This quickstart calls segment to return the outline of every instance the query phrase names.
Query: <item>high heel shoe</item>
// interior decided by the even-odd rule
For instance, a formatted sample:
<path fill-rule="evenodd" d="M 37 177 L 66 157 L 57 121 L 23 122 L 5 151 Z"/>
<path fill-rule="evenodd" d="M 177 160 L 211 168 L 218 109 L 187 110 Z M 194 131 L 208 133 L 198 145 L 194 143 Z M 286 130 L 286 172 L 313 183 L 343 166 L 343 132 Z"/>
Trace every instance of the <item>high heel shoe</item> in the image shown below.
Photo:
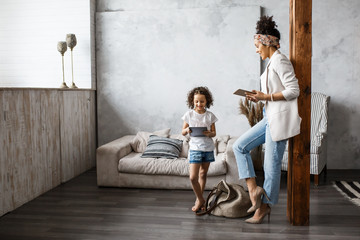
<path fill-rule="evenodd" d="M 250 218 L 245 220 L 246 223 L 255 224 L 261 224 L 266 216 L 268 216 L 268 224 L 270 221 L 270 217 L 271 209 L 268 205 L 267 208 L 264 213 L 260 218 L 256 219 L 253 218 L 255 217 Z"/>
<path fill-rule="evenodd" d="M 269 199 L 269 198 L 266 193 L 264 189 L 261 187 L 257 186 L 255 190 L 254 198 L 256 202 L 255 201 L 255 205 L 254 205 L 247 210 L 247 213 L 251 213 L 257 210 L 261 205 L 261 196 L 264 195 L 267 199 L 268 201 Z"/>

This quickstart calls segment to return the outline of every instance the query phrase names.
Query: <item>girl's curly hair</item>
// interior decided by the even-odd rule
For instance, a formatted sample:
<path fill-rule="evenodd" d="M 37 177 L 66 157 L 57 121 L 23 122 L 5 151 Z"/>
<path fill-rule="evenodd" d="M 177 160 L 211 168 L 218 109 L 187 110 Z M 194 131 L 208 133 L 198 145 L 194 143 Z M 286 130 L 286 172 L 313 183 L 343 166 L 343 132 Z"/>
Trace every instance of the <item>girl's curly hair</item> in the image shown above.
<path fill-rule="evenodd" d="M 188 92 L 187 97 L 187 104 L 190 109 L 193 109 L 194 107 L 194 95 L 199 94 L 201 94 L 205 96 L 206 100 L 206 108 L 211 108 L 209 107 L 213 105 L 213 99 L 212 94 L 208 88 L 204 86 L 199 86 L 201 87 L 197 87 Z"/>
<path fill-rule="evenodd" d="M 257 22 L 256 27 L 256 34 L 271 35 L 277 37 L 280 41 L 280 32 L 276 29 L 277 25 L 273 20 L 273 16 L 261 16 L 259 21 Z"/>

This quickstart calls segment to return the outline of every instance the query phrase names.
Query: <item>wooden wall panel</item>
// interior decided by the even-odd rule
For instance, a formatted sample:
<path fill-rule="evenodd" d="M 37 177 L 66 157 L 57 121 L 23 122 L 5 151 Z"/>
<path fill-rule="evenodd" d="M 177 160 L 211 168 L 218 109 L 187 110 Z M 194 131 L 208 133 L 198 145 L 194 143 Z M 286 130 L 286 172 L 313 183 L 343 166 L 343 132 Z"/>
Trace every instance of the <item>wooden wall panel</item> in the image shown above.
<path fill-rule="evenodd" d="M 84 91 L 82 95 L 81 94 L 80 105 L 82 114 L 80 114 L 79 119 L 80 124 L 81 128 L 80 137 L 81 146 L 80 157 L 81 161 L 80 169 L 80 173 L 86 170 L 95 166 L 96 158 L 95 160 L 96 152 L 96 137 L 95 118 L 96 120 L 95 113 L 95 91 Z"/>
<path fill-rule="evenodd" d="M 5 212 L 5 200 L 7 197 L 5 196 L 5 192 L 6 170 L 5 172 L 7 162 L 5 162 L 5 153 L 1 151 L 0 156 L 0 216 L 2 216 Z M 4 146 L 5 139 L 3 134 L 5 127 L 4 111 L 1 111 L 0 112 L 0 145 Z M 3 108 L 4 99 L 4 95 L 3 91 L 0 91 L 0 109 L 2 110 Z M 5 149 L 2 146 L 0 149 L 3 150 Z"/>
<path fill-rule="evenodd" d="M 0 112 L 1 121 L 0 122 L 0 138 L 1 142 L 0 167 L 0 175 L 1 179 L 0 186 L 0 214 L 2 215 L 13 208 L 8 204 L 10 203 L 9 199 L 11 199 L 11 192 L 9 192 L 9 188 L 7 187 L 10 183 L 10 173 L 9 173 L 11 161 L 6 161 L 8 158 L 8 150 L 9 149 L 5 148 L 7 142 L 8 136 L 6 128 L 7 122 L 6 124 L 7 112 L 5 109 L 7 109 L 6 102 L 8 92 L 0 91 L 0 99 L 1 101 L 0 106 L 2 110 Z"/>
<path fill-rule="evenodd" d="M 59 101 L 62 103 L 60 107 L 60 120 L 62 127 L 60 135 L 60 142 L 62 151 L 61 160 L 61 181 L 64 182 L 68 180 L 73 176 L 75 171 L 74 169 L 75 165 L 79 158 L 78 150 L 79 146 L 78 140 L 75 136 L 79 136 L 77 127 L 79 125 L 74 126 L 74 119 L 76 119 L 77 112 L 78 108 L 77 99 L 74 95 L 73 97 L 70 92 L 64 91 L 59 95 Z"/>
<path fill-rule="evenodd" d="M 4 207 L 4 201 L 5 197 L 4 192 L 5 184 L 4 184 L 6 177 L 6 172 L 4 171 L 5 167 L 5 160 L 4 155 L 2 152 L 0 155 L 0 216 L 2 216 L 3 215 L 5 210 Z M 0 111 L 0 144 L 3 145 L 4 145 L 3 133 L 4 131 L 4 116 L 3 111 Z M 0 91 L 0 109 L 4 109 L 3 108 L 2 104 L 4 103 L 3 96 L 3 91 Z M 3 149 L 4 148 L 0 148 L 2 151 Z"/>
<path fill-rule="evenodd" d="M 8 148 L 11 155 L 11 167 L 10 178 L 12 182 L 9 189 L 12 193 L 11 205 L 15 208 L 26 202 L 29 198 L 33 197 L 29 187 L 31 183 L 28 172 L 31 171 L 31 148 L 28 146 L 31 146 L 30 123 L 30 112 L 29 91 L 20 91 L 18 92 L 13 92 L 7 102 L 9 107 L 8 112 L 10 117 L 6 119 L 7 125 L 7 134 L 9 143 Z"/>
<path fill-rule="evenodd" d="M 95 166 L 95 152 L 96 148 L 95 143 L 95 105 L 94 92 L 86 91 L 78 91 L 77 94 L 73 94 L 73 91 L 63 91 L 61 98 L 62 103 L 60 113 L 61 131 L 62 168 L 61 179 L 64 182 L 80 174 L 91 167 Z"/>
<path fill-rule="evenodd" d="M 6 176 L 4 190 L 4 210 L 7 211 L 15 208 L 21 205 L 29 194 L 26 188 L 27 180 L 24 174 L 28 169 L 26 162 L 30 157 L 31 152 L 27 146 L 30 141 L 30 135 L 27 133 L 30 127 L 29 122 L 29 113 L 28 94 L 23 91 L 3 91 L 3 102 L 4 126 L 1 133 L 3 137 L 4 144 L 2 154 L 4 154 Z"/>
<path fill-rule="evenodd" d="M 33 183 L 30 187 L 34 193 L 40 194 L 51 189 L 60 184 L 60 141 L 59 137 L 60 133 L 59 108 L 59 99 L 57 91 L 49 91 L 46 90 L 42 91 L 30 91 L 31 96 L 30 100 L 31 104 L 31 140 L 32 158 L 32 169 L 31 174 Z M 39 170 L 43 174 L 38 174 Z"/>
<path fill-rule="evenodd" d="M 95 91 L 79 90 L 66 90 L 16 89 L 0 89 L 0 117 L 1 121 L 0 128 L 1 135 L 0 158 L 0 216 L 16 208 L 60 184 L 61 180 L 66 181 L 95 166 L 95 151 L 96 147 L 95 124 Z"/>

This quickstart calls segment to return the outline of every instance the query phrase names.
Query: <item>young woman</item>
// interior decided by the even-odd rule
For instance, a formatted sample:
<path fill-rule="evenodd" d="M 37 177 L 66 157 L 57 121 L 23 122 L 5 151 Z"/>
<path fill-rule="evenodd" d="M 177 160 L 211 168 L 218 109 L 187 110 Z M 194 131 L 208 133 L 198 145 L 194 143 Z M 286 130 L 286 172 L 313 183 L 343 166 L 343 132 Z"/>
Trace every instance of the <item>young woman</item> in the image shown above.
<path fill-rule="evenodd" d="M 280 46 L 279 42 L 280 38 L 280 33 L 276 28 L 276 24 L 271 17 L 264 16 L 257 22 L 256 33 L 254 36 L 254 42 L 256 51 L 260 56 L 262 60 L 269 58 L 269 61 L 264 72 L 261 76 L 261 91 L 253 90 L 251 94 L 247 94 L 247 99 L 255 102 L 264 101 L 265 105 L 263 111 L 264 118 L 244 134 L 234 143 L 233 148 L 237 163 L 240 179 L 246 179 L 252 205 L 248 212 L 255 212 L 253 217 L 246 220 L 247 223 L 261 223 L 267 215 L 270 222 L 271 205 L 277 204 L 279 195 L 281 171 L 281 163 L 286 145 L 286 140 L 300 133 L 300 127 L 301 119 L 298 114 L 297 98 L 299 95 L 299 85 L 292 65 L 288 58 L 279 51 Z M 265 143 L 264 170 L 265 175 L 263 188 L 256 185 L 254 168 L 250 154 L 250 150 Z"/>

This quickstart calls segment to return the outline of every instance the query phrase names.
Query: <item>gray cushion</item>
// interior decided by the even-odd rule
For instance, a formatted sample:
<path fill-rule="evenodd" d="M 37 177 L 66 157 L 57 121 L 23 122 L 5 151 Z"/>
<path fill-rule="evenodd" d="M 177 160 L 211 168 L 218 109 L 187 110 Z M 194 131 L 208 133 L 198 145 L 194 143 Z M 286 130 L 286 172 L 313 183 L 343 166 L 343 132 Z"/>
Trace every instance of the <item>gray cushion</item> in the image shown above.
<path fill-rule="evenodd" d="M 151 135 L 155 135 L 163 137 L 169 137 L 170 129 L 171 128 L 166 128 L 168 129 L 159 130 L 152 133 L 148 132 L 141 131 L 137 133 L 135 137 L 130 144 L 131 144 L 132 149 L 136 152 L 141 153 L 143 153 L 146 148 L 149 136 Z"/>
<path fill-rule="evenodd" d="M 144 152 L 141 156 L 143 158 L 168 158 L 173 159 L 178 158 L 181 152 L 182 145 L 182 141 L 181 140 L 162 137 L 160 137 L 155 135 L 151 135 L 148 140 L 148 143 L 146 148 Z"/>
<path fill-rule="evenodd" d="M 170 137 L 169 138 L 181 140 L 183 141 L 182 148 L 180 155 L 180 158 L 186 158 L 188 157 L 189 145 L 189 141 L 190 139 L 188 135 L 184 136 L 181 134 L 173 134 L 175 135 L 170 135 Z"/>

